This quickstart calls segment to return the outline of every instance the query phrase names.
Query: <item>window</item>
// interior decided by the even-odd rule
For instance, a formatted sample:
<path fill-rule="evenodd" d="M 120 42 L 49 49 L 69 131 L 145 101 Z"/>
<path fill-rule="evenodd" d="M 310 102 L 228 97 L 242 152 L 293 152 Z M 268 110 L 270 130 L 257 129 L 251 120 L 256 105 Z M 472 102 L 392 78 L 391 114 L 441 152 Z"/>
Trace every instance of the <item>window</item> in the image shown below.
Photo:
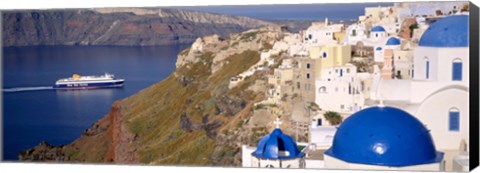
<path fill-rule="evenodd" d="M 462 61 L 459 59 L 455 59 L 452 63 L 452 80 L 455 81 L 461 81 L 462 79 Z"/>
<path fill-rule="evenodd" d="M 348 68 L 346 68 L 346 72 L 347 74 L 350 73 L 350 69 Z"/>
<path fill-rule="evenodd" d="M 357 34 L 356 35 L 356 30 L 354 29 L 353 28 L 351 36 L 356 36 Z"/>
<path fill-rule="evenodd" d="M 308 69 L 310 69 L 310 64 L 308 62 L 306 65 L 307 70 Z"/>
<path fill-rule="evenodd" d="M 274 166 L 270 164 L 269 164 L 264 167 L 268 168 L 274 168 Z"/>
<path fill-rule="evenodd" d="M 312 34 L 309 34 L 308 37 L 308 39 L 312 39 Z"/>
<path fill-rule="evenodd" d="M 378 37 L 378 33 L 377 34 L 376 32 L 375 37 Z"/>
<path fill-rule="evenodd" d="M 348 94 L 352 94 L 352 88 L 350 83 L 349 82 L 348 89 Z"/>
<path fill-rule="evenodd" d="M 340 69 L 340 76 L 343 76 L 343 69 Z"/>
<path fill-rule="evenodd" d="M 310 74 L 308 72 L 306 75 L 307 80 L 308 79 L 310 79 Z"/>
<path fill-rule="evenodd" d="M 318 91 L 320 93 L 326 93 L 326 87 L 325 86 L 321 86 Z"/>
<path fill-rule="evenodd" d="M 323 52 L 323 57 L 326 58 L 327 57 L 327 53 L 325 52 Z"/>
<path fill-rule="evenodd" d="M 450 108 L 449 115 L 449 131 L 459 131 L 460 125 L 459 119 L 460 117 L 460 113 L 458 109 L 454 108 L 452 108 L 451 110 Z"/>
<path fill-rule="evenodd" d="M 412 65 L 412 71 L 411 69 L 412 73 L 411 71 L 411 77 L 414 78 L 414 70 Z"/>
<path fill-rule="evenodd" d="M 425 61 L 426 59 L 426 79 L 429 79 L 429 61 L 426 57 Z"/>

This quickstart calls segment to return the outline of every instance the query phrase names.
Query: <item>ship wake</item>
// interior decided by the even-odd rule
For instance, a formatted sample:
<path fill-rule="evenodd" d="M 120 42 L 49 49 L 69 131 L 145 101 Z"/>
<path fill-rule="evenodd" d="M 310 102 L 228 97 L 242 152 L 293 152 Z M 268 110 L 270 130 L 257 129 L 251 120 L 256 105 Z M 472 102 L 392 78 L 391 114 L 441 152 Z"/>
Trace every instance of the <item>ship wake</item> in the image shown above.
<path fill-rule="evenodd" d="M 48 90 L 55 89 L 51 86 L 41 86 L 37 87 L 22 87 L 8 88 L 4 88 L 2 91 L 6 93 L 16 92 L 31 91 L 33 91 Z"/>

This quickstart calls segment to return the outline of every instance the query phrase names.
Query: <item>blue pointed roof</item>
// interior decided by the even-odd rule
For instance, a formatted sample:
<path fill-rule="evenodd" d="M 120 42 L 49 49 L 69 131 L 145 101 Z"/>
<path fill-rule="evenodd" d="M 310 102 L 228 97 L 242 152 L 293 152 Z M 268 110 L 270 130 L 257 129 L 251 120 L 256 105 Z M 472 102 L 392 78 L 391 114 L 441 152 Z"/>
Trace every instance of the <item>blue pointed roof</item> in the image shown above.
<path fill-rule="evenodd" d="M 439 20 L 432 23 L 429 27 L 423 34 L 419 41 L 419 46 L 432 47 L 469 47 L 469 35 L 468 37 L 469 29 L 469 15 L 452 15 Z"/>
<path fill-rule="evenodd" d="M 399 39 L 395 37 L 391 37 L 387 40 L 386 45 L 392 46 L 399 45 L 400 45 L 401 42 L 400 39 Z"/>
<path fill-rule="evenodd" d="M 409 166 L 422 164 L 437 163 L 443 160 L 443 153 L 437 152 L 430 134 L 423 124 L 417 119 L 408 113 L 397 108 L 376 106 L 361 110 L 347 118 L 339 127 L 334 137 L 332 147 L 327 150 L 325 154 L 338 159 L 351 163 L 397 167 L 404 166 Z"/>
<path fill-rule="evenodd" d="M 385 32 L 386 30 L 381 26 L 376 26 L 372 28 L 371 31 L 374 32 Z"/>
<path fill-rule="evenodd" d="M 277 160 L 299 158 L 304 156 L 304 153 L 300 151 L 297 147 L 297 145 L 294 141 L 290 136 L 286 135 L 277 127 L 272 133 L 265 135 L 259 142 L 255 151 L 251 154 L 257 158 Z M 278 151 L 282 151 L 288 153 L 288 155 L 283 155 Z"/>

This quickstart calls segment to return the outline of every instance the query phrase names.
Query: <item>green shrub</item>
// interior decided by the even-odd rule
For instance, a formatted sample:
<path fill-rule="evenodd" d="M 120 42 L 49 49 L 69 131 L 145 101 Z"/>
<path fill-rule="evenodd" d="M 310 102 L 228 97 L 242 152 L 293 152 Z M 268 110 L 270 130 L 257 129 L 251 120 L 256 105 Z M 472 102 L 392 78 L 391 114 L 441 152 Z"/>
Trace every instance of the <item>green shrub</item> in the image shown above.
<path fill-rule="evenodd" d="M 328 111 L 324 113 L 324 116 L 327 121 L 332 125 L 339 125 L 343 120 L 343 119 L 339 113 L 331 111 Z"/>

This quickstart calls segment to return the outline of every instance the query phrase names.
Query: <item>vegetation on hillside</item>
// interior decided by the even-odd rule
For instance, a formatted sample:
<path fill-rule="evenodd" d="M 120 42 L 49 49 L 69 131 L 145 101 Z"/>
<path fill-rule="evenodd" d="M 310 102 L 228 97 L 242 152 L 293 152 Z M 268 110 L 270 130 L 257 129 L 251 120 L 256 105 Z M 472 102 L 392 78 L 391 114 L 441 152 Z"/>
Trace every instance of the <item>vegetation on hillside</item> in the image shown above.
<path fill-rule="evenodd" d="M 243 91 L 230 92 L 226 89 L 230 78 L 246 70 L 259 60 L 260 54 L 255 51 L 246 51 L 240 54 L 235 54 L 228 58 L 225 66 L 213 74 L 210 73 L 210 68 L 213 57 L 211 52 L 206 52 L 200 57 L 201 61 L 194 64 L 187 64 L 183 66 L 165 80 L 153 86 L 126 100 L 125 104 L 131 107 L 125 114 L 125 118 L 130 131 L 139 137 L 132 145 L 140 151 L 140 162 L 145 163 L 187 164 L 196 164 L 201 165 L 212 164 L 210 156 L 218 145 L 216 145 L 216 137 L 219 128 L 231 126 L 232 122 L 241 122 L 233 120 L 230 116 L 234 115 L 252 101 L 238 96 Z M 229 110 L 229 106 L 221 105 L 224 100 L 235 102 L 240 102 L 240 108 Z"/>
<path fill-rule="evenodd" d="M 45 144 L 25 151 L 22 155 L 22 160 L 50 160 L 89 163 L 111 162 L 118 163 L 134 163 L 172 165 L 203 165 L 238 166 L 242 163 L 240 149 L 242 144 L 255 145 L 262 136 L 268 133 L 266 126 L 251 127 L 246 125 L 254 111 L 254 103 L 264 100 L 265 94 L 263 90 L 249 90 L 259 80 L 266 80 L 266 72 L 258 71 L 237 84 L 234 88 L 229 88 L 230 79 L 249 69 L 260 60 L 260 50 L 264 48 L 271 49 L 272 45 L 267 43 L 275 38 L 265 36 L 269 31 L 258 32 L 254 31 L 241 34 L 232 39 L 248 39 L 235 47 L 217 47 L 230 40 L 208 43 L 203 43 L 203 50 L 188 56 L 195 56 L 193 61 L 187 60 L 165 79 L 127 98 L 115 102 L 112 106 L 110 113 L 87 129 L 80 138 L 67 145 L 55 147 Z M 216 60 L 219 51 L 234 52 Z M 189 54 L 189 48 L 179 53 L 182 56 Z"/>

